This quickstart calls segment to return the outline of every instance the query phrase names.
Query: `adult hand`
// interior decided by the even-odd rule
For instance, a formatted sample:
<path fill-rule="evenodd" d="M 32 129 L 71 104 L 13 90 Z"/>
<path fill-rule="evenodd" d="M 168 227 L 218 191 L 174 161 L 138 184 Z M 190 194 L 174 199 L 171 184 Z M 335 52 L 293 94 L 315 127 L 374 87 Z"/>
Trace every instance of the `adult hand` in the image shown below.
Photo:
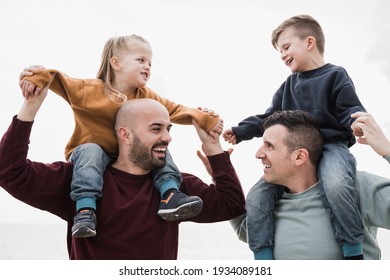
<path fill-rule="evenodd" d="M 205 154 L 204 146 L 202 144 L 202 151 L 197 150 L 197 155 L 204 165 L 206 169 L 210 176 L 213 176 L 211 166 L 209 161 L 206 155 Z M 233 148 L 230 148 L 226 151 L 229 153 L 230 156 L 233 151 Z"/>
<path fill-rule="evenodd" d="M 29 81 L 22 79 L 26 76 L 31 76 L 36 72 L 40 70 L 45 69 L 45 67 L 41 65 L 34 65 L 24 69 L 19 75 L 19 83 L 20 87 L 22 90 L 23 97 L 27 100 L 30 96 L 37 95 L 41 92 L 41 88 L 37 87 L 36 86 L 36 85 Z"/>
<path fill-rule="evenodd" d="M 351 115 L 352 118 L 355 118 L 355 120 L 351 127 L 354 134 L 357 138 L 358 143 L 363 144 L 370 145 L 375 152 L 384 157 L 390 155 L 390 142 L 374 119 L 371 114 L 364 112 L 358 112 Z"/>
<path fill-rule="evenodd" d="M 211 136 L 216 139 L 223 131 L 223 120 L 221 119 L 219 119 L 217 123 L 215 125 L 209 132 L 210 136 Z M 197 109 L 202 111 L 203 112 L 208 114 L 213 117 L 219 117 L 219 113 L 218 115 L 214 110 L 203 107 L 198 107 Z"/>
<path fill-rule="evenodd" d="M 221 119 L 219 119 L 215 126 L 212 129 L 209 133 L 213 138 L 218 137 L 221 133 L 222 135 L 223 129 L 223 120 Z"/>
<path fill-rule="evenodd" d="M 223 152 L 223 150 L 220 143 L 219 136 L 219 135 L 215 133 L 215 135 L 211 135 L 201 128 L 199 126 L 195 120 L 193 120 L 193 124 L 196 130 L 204 148 L 206 155 L 210 156 L 218 154 Z"/>
<path fill-rule="evenodd" d="M 47 95 L 48 87 L 44 87 L 46 88 L 42 89 L 39 95 L 34 95 L 25 100 L 19 113 L 17 117 L 19 120 L 26 121 L 33 121 L 43 102 Z"/>

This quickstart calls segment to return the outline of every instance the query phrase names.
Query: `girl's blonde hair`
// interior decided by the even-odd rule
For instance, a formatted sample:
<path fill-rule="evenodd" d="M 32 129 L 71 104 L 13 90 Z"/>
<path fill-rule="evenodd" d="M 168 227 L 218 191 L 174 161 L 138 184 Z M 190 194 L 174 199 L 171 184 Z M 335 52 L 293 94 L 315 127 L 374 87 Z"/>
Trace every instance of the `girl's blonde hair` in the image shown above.
<path fill-rule="evenodd" d="M 121 104 L 127 101 L 127 96 L 123 93 L 115 89 L 112 84 L 114 80 L 114 71 L 111 65 L 110 60 L 111 58 L 129 50 L 130 43 L 134 41 L 139 41 L 143 43 L 149 44 L 149 42 L 140 36 L 133 34 L 128 36 L 120 36 L 112 37 L 106 41 L 102 54 L 101 64 L 96 78 L 104 81 L 105 87 L 105 94 L 107 98 L 116 103 Z"/>

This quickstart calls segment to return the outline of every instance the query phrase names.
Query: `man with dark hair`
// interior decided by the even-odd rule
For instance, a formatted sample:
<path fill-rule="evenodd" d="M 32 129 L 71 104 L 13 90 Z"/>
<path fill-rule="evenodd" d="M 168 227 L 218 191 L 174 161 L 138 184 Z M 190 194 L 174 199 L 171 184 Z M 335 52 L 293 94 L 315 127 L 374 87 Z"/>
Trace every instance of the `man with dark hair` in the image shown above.
<path fill-rule="evenodd" d="M 256 157 L 262 161 L 265 182 L 270 182 L 276 185 L 275 189 L 281 192 L 282 196 L 275 204 L 275 233 L 273 237 L 275 241 L 273 255 L 274 259 L 344 259 L 343 253 L 335 238 L 331 225 L 329 213 L 325 209 L 320 197 L 321 183 L 317 175 L 319 161 L 321 157 L 322 145 L 323 140 L 316 124 L 310 114 L 302 111 L 284 111 L 274 113 L 265 120 L 264 127 L 263 144 L 256 153 Z M 364 230 L 364 238 L 363 245 L 364 259 L 380 259 L 381 253 L 376 239 L 377 229 L 382 228 L 390 229 L 390 180 L 364 172 L 357 172 L 357 187 L 359 194 L 358 199 L 363 218 Z M 257 227 L 251 223 L 262 223 L 260 219 L 249 211 L 247 213 L 230 221 L 240 240 L 247 242 L 247 232 L 252 231 L 253 236 L 259 233 L 252 230 Z M 360 123 L 353 125 L 355 135 L 360 136 L 370 133 L 376 135 L 384 135 L 379 133 L 374 133 L 367 127 L 370 123 L 366 112 L 354 115 Z M 259 208 L 258 199 L 259 186 L 254 186 L 247 195 L 247 209 Z M 386 154 L 390 149 L 388 144 L 374 146 L 389 163 L 390 155 Z M 376 143 L 370 136 L 369 143 Z M 358 141 L 364 143 L 365 137 Z M 251 215 L 252 219 L 248 220 Z"/>

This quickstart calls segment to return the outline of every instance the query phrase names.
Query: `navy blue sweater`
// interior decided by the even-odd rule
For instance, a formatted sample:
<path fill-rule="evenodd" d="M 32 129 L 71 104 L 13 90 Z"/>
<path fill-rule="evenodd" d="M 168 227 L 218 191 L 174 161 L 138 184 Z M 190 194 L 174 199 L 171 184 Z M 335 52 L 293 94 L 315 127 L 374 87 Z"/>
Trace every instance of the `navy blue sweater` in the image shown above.
<path fill-rule="evenodd" d="M 352 81 L 344 68 L 330 64 L 326 64 L 316 69 L 300 73 L 291 74 L 283 84 L 282 84 L 273 97 L 271 106 L 267 109 L 265 113 L 249 117 L 240 122 L 237 126 L 233 127 L 233 132 L 236 137 L 238 143 L 244 140 L 249 140 L 255 137 L 262 137 L 264 131 L 262 126 L 264 119 L 276 111 L 297 110 L 303 110 L 312 114 L 316 121 L 319 125 L 325 142 L 330 142 L 343 140 L 348 142 L 350 147 L 356 142 L 355 138 L 350 127 L 353 121 L 350 115 L 355 112 L 360 111 L 366 111 L 359 99 L 357 95 Z"/>

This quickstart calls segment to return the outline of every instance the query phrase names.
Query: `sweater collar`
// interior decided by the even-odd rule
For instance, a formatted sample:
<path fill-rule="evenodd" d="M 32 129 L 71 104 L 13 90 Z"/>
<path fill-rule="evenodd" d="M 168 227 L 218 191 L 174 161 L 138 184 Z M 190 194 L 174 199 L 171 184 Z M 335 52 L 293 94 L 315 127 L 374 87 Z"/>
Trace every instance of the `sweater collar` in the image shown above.
<path fill-rule="evenodd" d="M 326 63 L 326 64 L 318 68 L 311 70 L 299 73 L 298 72 L 298 77 L 303 78 L 310 78 L 314 76 L 318 73 L 321 73 L 331 66 L 331 64 L 330 63 Z"/>
<path fill-rule="evenodd" d="M 297 199 L 301 198 L 308 197 L 320 190 L 319 189 L 320 184 L 318 181 L 317 183 L 310 187 L 304 191 L 297 193 L 289 193 L 285 191 L 283 195 L 283 198 L 292 199 Z"/>

